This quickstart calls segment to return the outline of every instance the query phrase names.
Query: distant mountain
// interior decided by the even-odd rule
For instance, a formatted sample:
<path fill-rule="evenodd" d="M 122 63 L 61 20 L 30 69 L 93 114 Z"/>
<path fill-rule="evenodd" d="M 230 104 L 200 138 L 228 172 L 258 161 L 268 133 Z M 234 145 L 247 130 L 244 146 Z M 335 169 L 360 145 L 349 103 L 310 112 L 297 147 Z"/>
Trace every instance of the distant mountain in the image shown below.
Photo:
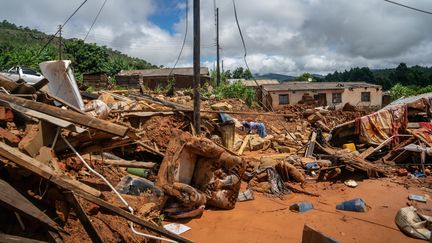
<path fill-rule="evenodd" d="M 285 81 L 290 81 L 295 80 L 296 77 L 287 75 L 280 74 L 274 73 L 268 73 L 266 74 L 256 74 L 255 77 L 258 80 L 268 79 L 272 79 L 277 80 L 282 82 Z"/>
<path fill-rule="evenodd" d="M 274 73 L 269 73 L 265 74 L 261 74 L 263 75 L 258 74 L 254 75 L 257 80 L 262 79 L 260 80 L 267 79 L 272 79 L 277 80 L 281 82 L 284 82 L 295 81 L 297 77 L 295 76 L 286 75 L 282 74 Z M 321 79 L 325 77 L 325 76 L 318 74 L 311 74 L 313 77 Z"/>

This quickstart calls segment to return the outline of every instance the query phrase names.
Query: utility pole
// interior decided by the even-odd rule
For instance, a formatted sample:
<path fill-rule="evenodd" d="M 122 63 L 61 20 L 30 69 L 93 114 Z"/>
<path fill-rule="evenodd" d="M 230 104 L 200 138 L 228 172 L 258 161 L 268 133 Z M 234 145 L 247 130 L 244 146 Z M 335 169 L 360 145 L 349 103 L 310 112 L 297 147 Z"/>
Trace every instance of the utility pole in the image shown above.
<path fill-rule="evenodd" d="M 200 83 L 200 0 L 193 0 L 193 19 L 194 23 L 193 30 L 193 46 L 194 44 L 193 53 L 193 64 L 194 80 L 193 78 L 194 93 L 193 100 L 194 98 L 193 118 L 195 131 L 198 136 L 202 130 L 200 125 L 201 121 L 200 116 L 200 95 L 199 91 Z"/>
<path fill-rule="evenodd" d="M 220 50 L 219 43 L 219 10 L 220 9 L 216 8 L 216 39 L 217 57 L 217 65 L 216 69 L 217 75 L 217 86 L 221 85 L 220 84 L 221 79 L 220 66 L 219 62 L 220 58 L 219 48 Z"/>
<path fill-rule="evenodd" d="M 62 25 L 58 25 L 59 31 L 59 60 L 62 60 Z"/>

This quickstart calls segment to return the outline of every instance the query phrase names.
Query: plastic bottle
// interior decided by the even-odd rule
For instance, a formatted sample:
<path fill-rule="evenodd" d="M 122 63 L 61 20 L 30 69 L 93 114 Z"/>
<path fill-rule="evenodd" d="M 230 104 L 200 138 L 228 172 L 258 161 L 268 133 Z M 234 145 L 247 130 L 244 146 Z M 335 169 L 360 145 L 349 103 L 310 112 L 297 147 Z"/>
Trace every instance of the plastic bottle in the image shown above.
<path fill-rule="evenodd" d="M 366 211 L 366 204 L 363 199 L 359 198 L 356 198 L 351 200 L 345 201 L 336 205 L 336 209 L 341 210 L 347 211 L 364 212 Z"/>
<path fill-rule="evenodd" d="M 299 202 L 301 203 L 296 203 L 291 205 L 290 208 L 290 210 L 300 212 L 305 212 L 310 210 L 314 208 L 312 204 L 313 203 L 305 202 Z"/>

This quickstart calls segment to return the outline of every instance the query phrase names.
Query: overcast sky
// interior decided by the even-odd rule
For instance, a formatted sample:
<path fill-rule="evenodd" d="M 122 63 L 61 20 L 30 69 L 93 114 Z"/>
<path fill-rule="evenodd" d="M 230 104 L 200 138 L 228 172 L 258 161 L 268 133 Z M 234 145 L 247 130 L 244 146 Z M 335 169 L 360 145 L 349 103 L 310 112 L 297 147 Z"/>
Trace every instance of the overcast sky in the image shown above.
<path fill-rule="evenodd" d="M 341 0 L 236 0 L 239 19 L 248 49 L 248 62 L 253 73 L 263 73 L 274 72 L 295 75 L 306 72 L 323 74 L 356 66 L 368 66 L 372 68 L 396 67 L 401 61 L 411 65 L 432 65 L 432 16 L 393 5 L 381 0 L 363 0 L 359 1 Z M 95 42 L 147 60 L 154 64 L 169 66 L 173 65 L 181 46 L 185 27 L 185 1 L 153 0 L 108 0 L 95 26 L 88 37 L 87 42 Z M 82 0 L 0 0 L 0 17 L 18 25 L 27 26 L 52 34 L 61 23 L 78 7 Z M 243 64 L 243 49 L 237 27 L 235 23 L 232 0 L 215 0 L 220 13 L 220 41 L 222 57 L 225 69 L 231 69 Z M 201 40 L 202 64 L 212 68 L 215 58 L 215 30 L 214 5 L 212 0 L 201 0 Z M 83 38 L 104 0 L 89 0 L 64 28 L 64 36 L 69 37 Z M 192 65 L 192 0 L 189 0 L 189 22 L 188 39 L 179 66 Z M 426 10 L 432 11 L 432 0 L 394 0 L 401 3 Z"/>

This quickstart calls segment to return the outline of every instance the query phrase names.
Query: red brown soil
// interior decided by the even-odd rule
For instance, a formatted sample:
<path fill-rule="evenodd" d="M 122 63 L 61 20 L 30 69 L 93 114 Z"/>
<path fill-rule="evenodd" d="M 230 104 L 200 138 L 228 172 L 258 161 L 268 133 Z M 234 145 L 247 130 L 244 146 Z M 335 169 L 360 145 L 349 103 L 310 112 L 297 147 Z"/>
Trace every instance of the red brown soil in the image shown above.
<path fill-rule="evenodd" d="M 297 194 L 289 194 L 282 199 L 276 198 L 270 198 L 255 192 L 255 200 L 237 203 L 235 209 L 226 211 L 218 210 L 206 210 L 200 219 L 195 219 L 186 224 L 192 229 L 181 236 L 183 236 L 197 242 L 301 242 L 302 232 L 304 223 L 342 242 L 425 242 L 411 238 L 403 234 L 396 225 L 394 220 L 397 212 L 401 207 L 405 207 L 409 201 L 407 198 L 409 194 L 414 193 L 423 195 L 428 193 L 417 188 L 411 188 L 407 189 L 403 186 L 392 182 L 391 179 L 381 179 L 379 180 L 367 180 L 359 182 L 358 188 L 349 188 L 341 183 L 336 184 L 324 183 L 311 183 L 306 189 L 320 194 L 320 198 Z M 362 197 L 371 208 L 365 213 L 337 211 L 335 205 L 344 200 L 348 200 L 357 197 Z M 294 202 L 308 201 L 314 204 L 315 209 L 304 213 L 291 212 L 288 208 Z M 415 203 L 417 208 L 431 208 L 432 204 L 429 200 L 427 204 Z"/>

